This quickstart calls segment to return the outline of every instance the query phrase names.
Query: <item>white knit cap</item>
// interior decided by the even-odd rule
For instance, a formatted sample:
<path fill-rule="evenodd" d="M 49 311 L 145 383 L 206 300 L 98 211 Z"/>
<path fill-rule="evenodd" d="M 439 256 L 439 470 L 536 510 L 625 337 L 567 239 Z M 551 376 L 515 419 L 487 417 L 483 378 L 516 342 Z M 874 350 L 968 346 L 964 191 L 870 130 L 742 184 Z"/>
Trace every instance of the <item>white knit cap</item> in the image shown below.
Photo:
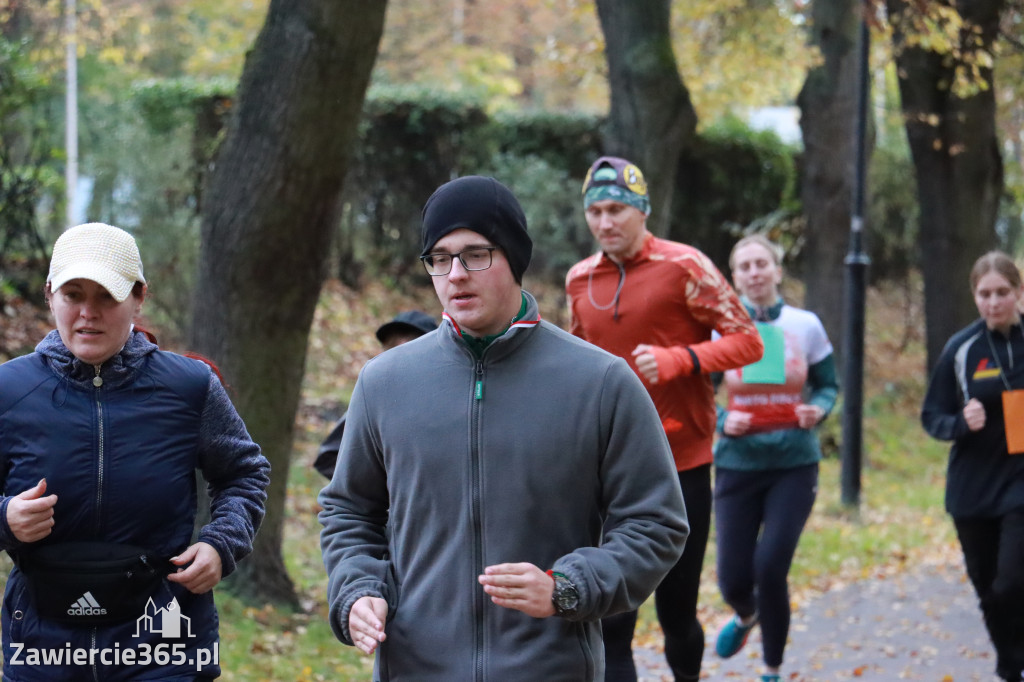
<path fill-rule="evenodd" d="M 136 282 L 146 283 L 140 254 L 134 238 L 124 230 L 101 223 L 88 223 L 69 228 L 57 240 L 54 247 L 47 281 L 54 292 L 70 280 L 81 278 L 93 281 L 101 285 L 119 302 L 126 300 Z"/>

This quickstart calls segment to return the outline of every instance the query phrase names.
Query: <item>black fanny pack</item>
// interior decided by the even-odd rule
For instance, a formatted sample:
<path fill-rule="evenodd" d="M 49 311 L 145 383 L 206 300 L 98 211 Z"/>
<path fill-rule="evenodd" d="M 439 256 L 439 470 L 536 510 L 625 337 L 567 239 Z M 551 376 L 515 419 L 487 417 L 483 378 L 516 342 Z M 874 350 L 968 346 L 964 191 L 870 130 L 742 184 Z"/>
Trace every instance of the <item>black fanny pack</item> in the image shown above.
<path fill-rule="evenodd" d="M 21 554 L 17 564 L 28 579 L 36 609 L 41 617 L 62 622 L 89 625 L 127 621 L 144 615 L 148 599 L 153 596 L 172 569 L 167 557 L 158 558 L 144 548 L 126 544 L 95 542 L 69 542 L 43 546 Z"/>

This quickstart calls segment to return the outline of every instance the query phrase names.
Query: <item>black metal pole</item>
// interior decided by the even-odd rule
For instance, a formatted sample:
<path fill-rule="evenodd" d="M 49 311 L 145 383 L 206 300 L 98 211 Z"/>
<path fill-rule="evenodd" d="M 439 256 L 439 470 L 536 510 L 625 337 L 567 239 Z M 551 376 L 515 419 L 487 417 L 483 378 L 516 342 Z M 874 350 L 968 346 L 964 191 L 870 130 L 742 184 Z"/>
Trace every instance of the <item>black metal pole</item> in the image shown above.
<path fill-rule="evenodd" d="M 870 260 L 863 250 L 864 217 L 866 172 L 867 105 L 869 94 L 869 30 L 866 17 L 861 18 L 857 117 L 854 142 L 855 167 L 849 248 L 845 261 L 846 270 L 844 310 L 843 369 L 843 406 L 841 460 L 841 492 L 843 506 L 859 507 L 861 490 L 864 341 L 865 330 L 866 272 Z M 868 8 L 865 4 L 862 9 L 865 13 Z"/>

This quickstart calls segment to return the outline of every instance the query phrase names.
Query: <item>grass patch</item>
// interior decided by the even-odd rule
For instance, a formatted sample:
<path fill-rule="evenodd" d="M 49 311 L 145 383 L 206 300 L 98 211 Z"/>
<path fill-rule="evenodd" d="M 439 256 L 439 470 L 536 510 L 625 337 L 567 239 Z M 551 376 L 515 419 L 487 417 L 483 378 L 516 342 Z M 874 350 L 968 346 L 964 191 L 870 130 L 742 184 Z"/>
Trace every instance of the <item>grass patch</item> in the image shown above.
<path fill-rule="evenodd" d="M 372 659 L 356 655 L 355 650 L 341 645 L 335 638 L 326 622 L 326 614 L 317 609 L 307 613 L 292 614 L 280 612 L 269 606 L 258 608 L 248 606 L 222 591 L 216 595 L 221 623 L 221 657 L 224 680 L 280 682 L 288 680 L 299 682 L 317 682 L 331 680 L 368 680 L 372 671 Z"/>
<path fill-rule="evenodd" d="M 296 447 L 289 473 L 288 504 L 283 552 L 286 566 L 299 594 L 302 608 L 299 612 L 277 609 L 270 605 L 257 607 L 244 603 L 224 590 L 216 594 L 221 623 L 221 657 L 224 680 L 243 682 L 317 682 L 371 679 L 373 659 L 337 641 L 328 623 L 326 600 L 326 577 L 319 548 L 319 524 L 316 517 L 319 508 L 315 499 L 326 480 L 311 467 L 320 440 L 328 431 L 336 415 L 316 410 L 303 410 L 297 421 Z"/>

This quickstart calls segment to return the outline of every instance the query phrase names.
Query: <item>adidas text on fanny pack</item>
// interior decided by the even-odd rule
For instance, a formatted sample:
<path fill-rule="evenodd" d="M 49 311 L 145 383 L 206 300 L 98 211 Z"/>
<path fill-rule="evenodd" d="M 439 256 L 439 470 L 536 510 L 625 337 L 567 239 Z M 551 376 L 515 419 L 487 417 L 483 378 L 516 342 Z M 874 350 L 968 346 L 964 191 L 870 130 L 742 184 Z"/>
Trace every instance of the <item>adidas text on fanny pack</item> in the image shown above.
<path fill-rule="evenodd" d="M 68 616 L 87 616 L 104 615 L 108 612 L 100 605 L 89 591 L 87 591 L 67 609 Z"/>

